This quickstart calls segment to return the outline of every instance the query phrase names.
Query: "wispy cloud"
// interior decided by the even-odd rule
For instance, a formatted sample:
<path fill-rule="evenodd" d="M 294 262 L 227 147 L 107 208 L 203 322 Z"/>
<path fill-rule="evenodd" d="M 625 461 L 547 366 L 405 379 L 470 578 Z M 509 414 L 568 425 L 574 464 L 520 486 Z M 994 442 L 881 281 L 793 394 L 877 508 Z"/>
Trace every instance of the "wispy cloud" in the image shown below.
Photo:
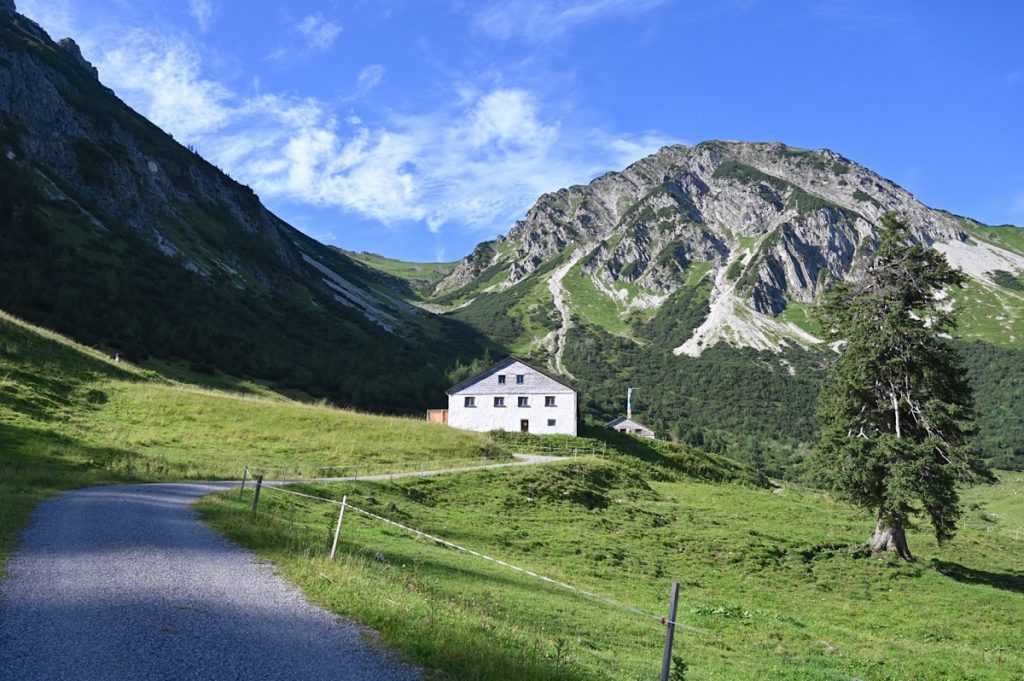
<path fill-rule="evenodd" d="M 342 31 L 341 25 L 326 19 L 320 13 L 307 16 L 295 26 L 295 29 L 307 39 L 311 48 L 317 51 L 325 51 L 331 47 Z"/>
<path fill-rule="evenodd" d="M 96 61 L 105 82 L 113 86 L 121 96 L 134 103 L 143 105 L 143 111 L 153 122 L 183 139 L 193 139 L 216 132 L 229 124 L 235 115 L 232 106 L 233 95 L 226 87 L 201 77 L 201 59 L 198 53 L 182 40 L 143 30 L 134 30 L 124 34 L 120 43 L 106 50 L 101 49 Z"/>
<path fill-rule="evenodd" d="M 580 25 L 602 19 L 635 16 L 665 4 L 667 0 L 546 0 L 538 2 L 530 0 L 513 0 L 494 3 L 476 12 L 473 23 L 478 30 L 491 37 L 503 40 L 518 38 L 539 42 L 554 39 Z"/>
<path fill-rule="evenodd" d="M 389 225 L 408 220 L 424 222 L 435 233 L 448 223 L 488 231 L 508 228 L 541 193 L 585 180 L 620 164 L 624 153 L 650 153 L 664 141 L 623 139 L 595 130 L 577 138 L 563 132 L 557 121 L 544 120 L 533 95 L 520 89 L 495 89 L 468 100 L 459 96 L 451 106 L 431 113 L 393 117 L 388 125 L 372 126 L 355 117 L 340 123 L 321 106 L 308 103 L 307 118 L 280 127 L 272 144 L 267 130 L 247 132 L 215 142 L 215 157 L 264 195 L 351 211 Z M 280 121 L 295 103 L 278 100 L 258 108 Z M 265 141 L 261 147 L 250 143 L 252 138 Z"/>
<path fill-rule="evenodd" d="M 359 73 L 357 80 L 356 88 L 352 95 L 347 97 L 345 101 L 351 101 L 356 100 L 364 96 L 379 85 L 383 79 L 386 72 L 385 66 L 378 64 L 373 64 L 365 67 Z"/>
<path fill-rule="evenodd" d="M 209 28 L 211 24 L 213 16 L 213 6 L 210 0 L 189 0 L 190 14 L 197 22 L 201 31 L 206 32 Z"/>

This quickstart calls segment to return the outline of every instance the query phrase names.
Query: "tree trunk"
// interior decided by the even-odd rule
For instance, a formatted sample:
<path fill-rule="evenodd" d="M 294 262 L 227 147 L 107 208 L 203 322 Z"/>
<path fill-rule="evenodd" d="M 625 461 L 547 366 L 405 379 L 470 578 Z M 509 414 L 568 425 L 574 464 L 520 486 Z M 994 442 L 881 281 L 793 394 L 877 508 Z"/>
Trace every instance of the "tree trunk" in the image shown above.
<path fill-rule="evenodd" d="M 904 529 L 902 523 L 893 521 L 880 514 L 874 533 L 868 543 L 873 555 L 886 552 L 894 552 L 906 561 L 913 562 L 914 558 L 909 550 Z"/>

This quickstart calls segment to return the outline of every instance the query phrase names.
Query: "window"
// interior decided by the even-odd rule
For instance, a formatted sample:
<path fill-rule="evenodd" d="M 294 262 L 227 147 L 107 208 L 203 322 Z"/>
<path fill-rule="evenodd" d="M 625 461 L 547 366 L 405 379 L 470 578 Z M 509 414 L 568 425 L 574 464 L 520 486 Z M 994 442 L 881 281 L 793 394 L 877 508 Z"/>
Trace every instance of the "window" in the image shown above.
<path fill-rule="evenodd" d="M 506 375 L 500 374 L 497 376 L 498 384 L 505 384 L 506 382 Z"/>
<path fill-rule="evenodd" d="M 547 422 L 547 426 L 549 427 L 553 427 L 557 424 L 555 419 L 548 419 Z"/>
<path fill-rule="evenodd" d="M 494 397 L 494 407 L 504 407 L 505 405 L 505 398 L 503 397 Z"/>
<path fill-rule="evenodd" d="M 525 375 L 516 375 L 516 384 L 524 384 Z"/>
<path fill-rule="evenodd" d="M 545 407 L 552 407 L 556 406 L 555 400 L 555 396 L 546 396 L 545 399 Z"/>
<path fill-rule="evenodd" d="M 518 398 L 518 406 L 521 407 L 528 407 L 529 405 L 528 400 L 530 399 L 526 396 L 521 396 L 519 397 Z"/>
<path fill-rule="evenodd" d="M 466 396 L 464 399 L 464 407 L 470 408 L 475 406 L 475 397 L 471 396 Z"/>

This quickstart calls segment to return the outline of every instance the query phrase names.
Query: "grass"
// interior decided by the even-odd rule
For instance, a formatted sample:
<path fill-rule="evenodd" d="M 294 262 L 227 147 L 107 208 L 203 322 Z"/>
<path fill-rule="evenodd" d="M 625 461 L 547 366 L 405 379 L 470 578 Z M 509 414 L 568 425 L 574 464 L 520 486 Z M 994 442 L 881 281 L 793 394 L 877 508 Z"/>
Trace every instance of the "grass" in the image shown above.
<path fill-rule="evenodd" d="M 614 335 L 629 337 L 630 333 L 629 325 L 622 319 L 623 310 L 618 303 L 598 289 L 593 281 L 592 276 L 583 271 L 583 259 L 566 274 L 562 281 L 563 286 L 568 294 L 569 303 L 573 311 L 581 317 L 584 322 L 598 326 Z"/>
<path fill-rule="evenodd" d="M 1024 256 L 1024 228 L 1011 226 L 993 227 L 981 226 L 975 223 L 970 225 L 967 230 L 971 235 L 984 240 L 992 244 Z"/>
<path fill-rule="evenodd" d="M 1003 346 L 1020 347 L 1024 346 L 1024 295 L 1010 289 L 989 287 L 977 281 L 972 280 L 967 282 L 963 289 L 954 290 L 952 295 L 960 313 L 958 329 L 958 335 L 971 339 L 976 339 Z"/>
<path fill-rule="evenodd" d="M 173 381 L 156 371 L 113 361 L 104 354 L 0 312 L 0 512 L 0 565 L 37 502 L 65 489 L 110 482 L 239 477 L 243 466 L 284 466 L 305 468 L 371 464 L 401 468 L 427 461 L 505 457 L 503 450 L 483 434 L 469 433 L 415 419 L 377 416 L 288 400 L 282 397 L 219 391 Z"/>
<path fill-rule="evenodd" d="M 361 508 L 653 614 L 663 613 L 671 580 L 683 584 L 679 622 L 706 632 L 678 631 L 676 647 L 694 678 L 707 679 L 924 679 L 1013 679 L 1024 673 L 1018 626 L 1024 611 L 1024 575 L 1018 567 L 1024 543 L 1008 535 L 969 526 L 944 547 L 919 531 L 909 537 L 920 562 L 910 565 L 867 557 L 858 549 L 873 524 L 865 514 L 798 487 L 760 488 L 737 484 L 714 484 L 678 476 L 658 480 L 622 459 L 582 459 L 540 468 L 475 472 L 439 478 L 305 486 L 303 491 L 338 500 L 343 495 Z M 337 563 L 325 559 L 338 507 L 273 493 L 263 497 L 261 514 L 248 513 L 251 497 L 226 494 L 201 501 L 200 510 L 210 524 L 272 561 L 316 602 L 372 626 L 413 660 L 459 679 L 649 679 L 659 670 L 664 630 L 656 620 L 580 595 L 348 511 Z M 1024 514 L 1019 477 L 968 491 L 967 499 L 989 512 L 997 527 L 1017 523 Z"/>
<path fill-rule="evenodd" d="M 429 296 L 433 288 L 439 281 L 452 272 L 459 263 L 455 262 L 408 262 L 394 259 L 365 251 L 361 252 L 342 251 L 349 257 L 370 267 L 408 282 L 413 291 L 422 296 Z"/>
<path fill-rule="evenodd" d="M 822 333 L 818 324 L 812 316 L 813 305 L 793 301 L 789 301 L 786 305 L 782 312 L 775 316 L 776 320 L 784 323 L 788 322 L 809 333 L 816 336 L 821 337 Z"/>

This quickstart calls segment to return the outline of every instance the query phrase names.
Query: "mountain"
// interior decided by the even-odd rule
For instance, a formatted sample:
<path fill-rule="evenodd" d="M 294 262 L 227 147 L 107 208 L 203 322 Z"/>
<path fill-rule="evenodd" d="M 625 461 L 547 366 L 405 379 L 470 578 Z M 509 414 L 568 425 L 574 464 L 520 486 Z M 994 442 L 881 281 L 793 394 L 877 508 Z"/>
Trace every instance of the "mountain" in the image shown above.
<path fill-rule="evenodd" d="M 814 345 L 817 341 L 801 314 L 830 280 L 855 277 L 875 242 L 875 224 L 882 213 L 895 210 L 911 220 L 918 239 L 944 252 L 952 263 L 966 270 L 984 292 L 1015 312 L 1001 320 L 994 339 L 1024 347 L 1024 301 L 1020 276 L 1024 269 L 1024 238 L 1008 229 L 994 230 L 971 220 L 926 207 L 900 187 L 834 152 L 797 149 L 780 144 L 708 142 L 692 146 L 669 146 L 617 173 L 609 173 L 584 186 L 575 186 L 542 196 L 507 236 L 480 245 L 435 288 L 442 301 L 473 306 L 480 294 L 494 294 L 522 283 L 541 270 L 550 271 L 549 289 L 567 292 L 568 308 L 619 335 L 629 336 L 628 319 L 652 317 L 684 288 L 706 284 L 710 314 L 690 334 L 677 336 L 676 353 L 697 356 L 720 342 L 761 349 L 777 349 L 786 344 Z M 553 320 L 561 331 L 572 323 L 571 314 Z M 968 335 L 982 335 L 982 329 L 969 328 Z M 560 348 L 551 352 L 557 365 Z"/>
<path fill-rule="evenodd" d="M 485 342 L 458 322 L 429 314 L 395 295 L 392 278 L 302 234 L 266 209 L 255 194 L 129 108 L 104 86 L 71 38 L 56 43 L 34 22 L 16 13 L 10 1 L 0 6 L 0 277 L 0 308 L 136 360 L 153 357 L 185 363 L 199 373 L 218 371 L 260 379 L 276 387 L 373 409 L 415 411 L 437 399 L 448 382 L 444 374 L 460 360 L 482 354 Z"/>
<path fill-rule="evenodd" d="M 962 309 L 962 346 L 979 388 L 983 441 L 999 463 L 1024 462 L 1024 417 L 1016 416 L 1009 397 L 1023 395 L 1019 370 L 1001 378 L 992 371 L 1024 358 L 1024 229 L 989 226 L 923 205 L 901 187 L 833 151 L 796 149 L 780 143 L 715 142 L 669 146 L 619 172 L 607 173 L 585 186 L 574 186 L 542 196 L 506 236 L 481 244 L 434 287 L 430 301 L 494 340 L 575 380 L 586 398 L 586 412 L 599 421 L 621 414 L 626 386 L 638 387 L 640 418 L 659 431 L 750 460 L 773 459 L 779 474 L 813 439 L 817 386 L 834 353 L 821 344 L 808 310 L 830 281 L 858 277 L 876 243 L 876 222 L 884 212 L 895 211 L 909 218 L 917 239 L 937 249 L 972 278 L 966 289 L 954 293 L 953 303 Z"/>

